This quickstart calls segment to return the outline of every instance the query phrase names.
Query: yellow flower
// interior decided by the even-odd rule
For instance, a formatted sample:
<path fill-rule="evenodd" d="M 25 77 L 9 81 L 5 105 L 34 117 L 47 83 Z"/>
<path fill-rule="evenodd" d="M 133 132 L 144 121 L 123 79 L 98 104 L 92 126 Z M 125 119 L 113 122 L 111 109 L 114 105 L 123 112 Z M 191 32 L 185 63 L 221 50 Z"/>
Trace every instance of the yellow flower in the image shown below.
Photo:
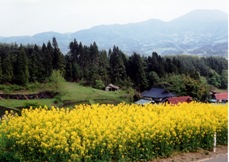
<path fill-rule="evenodd" d="M 24 147 L 31 151 L 36 149 L 45 154 L 50 153 L 50 149 L 56 155 L 68 154 L 72 161 L 80 160 L 83 156 L 90 158 L 93 156 L 93 151 L 103 154 L 107 153 L 112 154 L 116 153 L 116 148 L 125 155 L 126 151 L 131 148 L 149 152 L 156 150 L 160 150 L 159 145 L 161 141 L 168 145 L 178 145 L 183 142 L 191 141 L 196 137 L 203 138 L 215 132 L 225 131 L 228 127 L 227 125 L 228 119 L 228 112 L 227 105 L 217 105 L 197 103 L 192 102 L 188 104 L 170 105 L 148 105 L 142 106 L 134 104 L 104 105 L 95 104 L 93 105 L 77 105 L 73 110 L 52 107 L 50 110 L 46 107 L 41 107 L 34 109 L 24 109 L 21 116 L 14 116 L 9 113 L 2 119 L 0 126 L 0 138 L 2 138 L 2 134 L 6 134 L 8 139 L 14 139 L 16 144 Z M 148 150 L 147 141 L 153 146 L 155 145 L 154 150 Z"/>

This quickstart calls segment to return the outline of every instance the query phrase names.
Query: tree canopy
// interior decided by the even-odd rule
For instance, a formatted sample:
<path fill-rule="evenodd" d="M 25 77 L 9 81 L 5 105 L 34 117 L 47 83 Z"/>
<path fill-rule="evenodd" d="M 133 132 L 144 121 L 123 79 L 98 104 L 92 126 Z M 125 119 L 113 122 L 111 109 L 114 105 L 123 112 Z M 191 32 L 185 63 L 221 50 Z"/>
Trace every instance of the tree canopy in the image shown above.
<path fill-rule="evenodd" d="M 94 42 L 88 46 L 76 41 L 76 39 L 69 43 L 69 52 L 65 55 L 60 51 L 56 38 L 52 38 L 52 42 L 49 41 L 41 46 L 36 45 L 0 44 L 0 83 L 3 84 L 7 83 L 24 85 L 30 82 L 46 82 L 53 72 L 54 70 L 60 72 L 66 81 L 78 82 L 82 82 L 87 85 L 101 88 L 110 83 L 126 88 L 131 87 L 141 92 L 154 86 L 163 86 L 179 95 L 189 95 L 198 99 L 203 100 L 212 85 L 213 86 L 219 88 L 227 89 L 228 77 L 228 63 L 227 59 L 220 57 L 201 57 L 186 55 L 162 56 L 153 51 L 151 56 L 143 56 L 140 54 L 134 53 L 129 56 L 125 55 L 116 45 L 108 51 L 100 50 L 95 42 Z"/>

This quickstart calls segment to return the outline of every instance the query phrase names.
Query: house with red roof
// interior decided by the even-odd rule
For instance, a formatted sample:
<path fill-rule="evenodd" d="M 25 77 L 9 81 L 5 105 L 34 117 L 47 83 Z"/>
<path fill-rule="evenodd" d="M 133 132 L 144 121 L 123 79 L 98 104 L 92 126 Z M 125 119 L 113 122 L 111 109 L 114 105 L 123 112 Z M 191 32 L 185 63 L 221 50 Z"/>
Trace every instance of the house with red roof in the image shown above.
<path fill-rule="evenodd" d="M 216 93 L 218 92 L 212 92 L 211 97 L 211 99 L 209 99 L 209 102 L 213 102 L 214 103 L 215 102 L 224 103 L 228 102 L 228 92 Z"/>
<path fill-rule="evenodd" d="M 192 101 L 192 97 L 188 96 L 181 96 L 177 97 L 172 97 L 167 99 L 167 102 L 171 104 L 175 104 L 182 103 L 186 102 L 189 103 Z"/>

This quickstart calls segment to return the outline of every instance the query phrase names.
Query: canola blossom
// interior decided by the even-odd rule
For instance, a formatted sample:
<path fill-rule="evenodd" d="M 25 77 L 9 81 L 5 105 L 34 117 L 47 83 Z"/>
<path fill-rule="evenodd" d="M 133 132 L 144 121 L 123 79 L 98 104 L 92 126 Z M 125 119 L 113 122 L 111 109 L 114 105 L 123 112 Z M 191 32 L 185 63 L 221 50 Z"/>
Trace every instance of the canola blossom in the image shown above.
<path fill-rule="evenodd" d="M 23 110 L 20 116 L 9 113 L 6 114 L 0 122 L 0 159 L 10 160 L 31 161 L 120 161 L 118 160 L 129 161 L 146 160 L 158 157 L 166 157 L 175 152 L 194 151 L 200 148 L 207 149 L 212 149 L 214 132 L 217 134 L 217 145 L 227 145 L 228 117 L 228 113 L 227 104 L 212 104 L 194 103 L 186 103 L 175 105 L 146 105 L 126 104 L 122 103 L 117 105 L 106 104 L 80 105 L 76 105 L 73 109 L 52 107 L 52 108 L 43 107 Z"/>

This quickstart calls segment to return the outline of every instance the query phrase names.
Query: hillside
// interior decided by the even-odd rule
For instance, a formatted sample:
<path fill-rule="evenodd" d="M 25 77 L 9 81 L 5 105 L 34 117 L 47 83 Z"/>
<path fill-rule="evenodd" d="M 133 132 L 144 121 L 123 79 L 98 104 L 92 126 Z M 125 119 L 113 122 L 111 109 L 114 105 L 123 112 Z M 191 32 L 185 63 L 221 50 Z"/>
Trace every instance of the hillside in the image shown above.
<path fill-rule="evenodd" d="M 195 10 L 185 15 L 168 22 L 164 22 L 160 20 L 153 19 L 142 22 L 121 25 L 119 24 L 98 26 L 72 33 L 65 33 L 63 34 L 55 32 L 48 32 L 37 34 L 33 36 L 5 37 L 0 37 L 0 42 L 5 43 L 9 43 L 13 42 L 25 44 L 36 44 L 40 45 L 55 37 L 57 38 L 59 45 L 63 53 L 67 53 L 69 42 L 75 38 L 78 42 L 80 41 L 84 44 L 88 45 L 94 42 L 96 42 L 99 48 L 107 50 L 115 45 L 119 47 L 124 52 L 128 54 L 135 52 L 146 55 L 150 54 L 154 51 L 162 55 L 169 54 L 192 54 L 210 56 L 220 56 L 227 57 L 228 47 L 228 16 L 227 14 L 217 10 Z"/>
<path fill-rule="evenodd" d="M 111 91 L 109 92 L 102 90 L 95 89 L 91 87 L 83 86 L 79 84 L 75 83 L 66 82 L 63 84 L 64 90 L 64 94 L 55 96 L 54 98 L 34 99 L 26 99 L 28 100 L 20 99 L 2 99 L 0 105 L 0 116 L 5 113 L 5 109 L 10 108 L 12 109 L 19 108 L 24 107 L 22 108 L 28 107 L 28 105 L 36 106 L 45 105 L 49 107 L 53 106 L 62 107 L 62 106 L 71 108 L 75 105 L 82 104 L 104 103 L 117 104 L 123 102 L 124 102 L 128 103 L 132 101 L 133 92 L 131 91 L 120 90 L 115 92 Z M 46 85 L 42 85 L 41 83 L 41 87 L 38 86 L 37 88 L 32 91 L 26 90 L 14 91 L 8 94 L 20 95 L 30 94 L 34 94 L 41 91 L 43 92 L 48 90 L 48 91 L 52 92 L 53 91 L 48 84 Z M 5 94 L 4 92 L 0 92 L 0 94 Z M 4 111 L 1 111 L 1 109 L 4 109 Z"/>

